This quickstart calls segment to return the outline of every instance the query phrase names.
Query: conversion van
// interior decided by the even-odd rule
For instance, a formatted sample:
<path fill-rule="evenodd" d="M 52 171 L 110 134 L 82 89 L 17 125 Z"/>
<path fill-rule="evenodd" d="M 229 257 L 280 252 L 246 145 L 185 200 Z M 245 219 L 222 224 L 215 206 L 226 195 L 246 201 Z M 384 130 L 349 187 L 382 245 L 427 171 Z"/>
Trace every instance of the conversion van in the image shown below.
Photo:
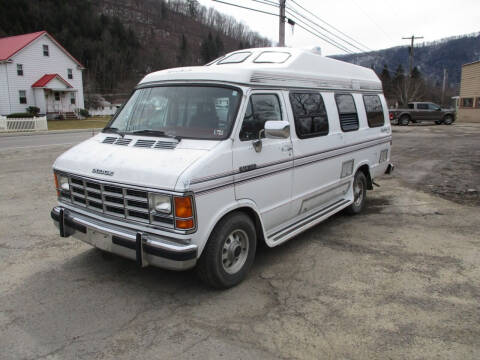
<path fill-rule="evenodd" d="M 62 237 L 72 236 L 102 250 L 135 260 L 141 267 L 149 265 L 178 270 L 196 267 L 202 280 L 217 288 L 231 287 L 244 279 L 254 260 L 257 245 L 262 242 L 271 247 L 278 246 L 343 209 L 353 214 L 361 212 L 365 204 L 366 191 L 373 188 L 374 179 L 393 170 L 390 160 L 391 132 L 387 108 L 380 81 L 372 70 L 321 56 L 310 51 L 286 48 L 261 48 L 233 52 L 205 66 L 172 69 L 150 73 L 138 85 L 128 101 L 101 133 L 75 146 L 60 156 L 53 165 L 58 202 L 50 214 Z"/>

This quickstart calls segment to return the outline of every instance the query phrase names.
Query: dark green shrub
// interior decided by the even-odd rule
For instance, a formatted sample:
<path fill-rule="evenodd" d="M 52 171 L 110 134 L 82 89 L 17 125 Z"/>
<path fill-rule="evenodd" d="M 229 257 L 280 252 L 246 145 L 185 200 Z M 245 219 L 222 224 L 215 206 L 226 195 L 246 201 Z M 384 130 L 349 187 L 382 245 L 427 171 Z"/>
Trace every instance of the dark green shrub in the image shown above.
<path fill-rule="evenodd" d="M 33 115 L 29 113 L 14 113 L 7 115 L 7 118 L 33 118 Z"/>
<path fill-rule="evenodd" d="M 39 108 L 35 106 L 30 106 L 26 108 L 27 113 L 28 113 L 36 117 L 38 116 L 40 112 L 40 108 Z"/>
<path fill-rule="evenodd" d="M 83 117 L 89 117 L 90 115 L 88 111 L 89 110 L 83 109 L 79 109 L 79 115 Z"/>

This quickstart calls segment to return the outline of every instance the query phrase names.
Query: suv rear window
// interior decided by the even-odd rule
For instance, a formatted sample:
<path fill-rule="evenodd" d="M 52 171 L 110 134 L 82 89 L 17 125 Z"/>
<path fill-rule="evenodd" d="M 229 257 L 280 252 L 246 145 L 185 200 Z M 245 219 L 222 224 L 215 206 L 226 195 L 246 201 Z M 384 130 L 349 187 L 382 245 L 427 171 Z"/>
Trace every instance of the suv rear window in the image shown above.
<path fill-rule="evenodd" d="M 363 98 L 369 127 L 380 127 L 384 125 L 384 118 L 383 109 L 379 95 L 364 95 Z"/>
<path fill-rule="evenodd" d="M 359 129 L 359 125 L 358 116 L 355 103 L 352 94 L 335 94 L 335 99 L 337 106 L 341 128 L 345 132 L 354 131 Z"/>

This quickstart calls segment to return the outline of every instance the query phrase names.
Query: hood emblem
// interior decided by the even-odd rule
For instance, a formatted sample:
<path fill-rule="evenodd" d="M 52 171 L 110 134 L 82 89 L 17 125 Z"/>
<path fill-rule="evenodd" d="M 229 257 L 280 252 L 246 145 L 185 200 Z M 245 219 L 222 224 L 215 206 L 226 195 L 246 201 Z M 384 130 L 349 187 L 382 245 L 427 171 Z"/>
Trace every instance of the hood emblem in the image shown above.
<path fill-rule="evenodd" d="M 113 176 L 114 174 L 114 172 L 112 171 L 101 169 L 94 169 L 96 168 L 92 169 L 92 173 L 100 175 Z"/>

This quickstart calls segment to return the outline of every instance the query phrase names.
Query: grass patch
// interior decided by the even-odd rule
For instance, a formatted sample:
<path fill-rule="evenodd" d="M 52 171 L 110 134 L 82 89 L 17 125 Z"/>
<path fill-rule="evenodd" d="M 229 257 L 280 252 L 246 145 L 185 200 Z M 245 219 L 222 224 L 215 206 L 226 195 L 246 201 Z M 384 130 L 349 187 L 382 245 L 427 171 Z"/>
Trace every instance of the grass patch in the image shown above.
<path fill-rule="evenodd" d="M 111 117 L 92 117 L 82 120 L 48 120 L 48 130 L 60 130 L 81 129 L 86 129 L 101 128 L 105 127 L 108 122 L 110 121 Z"/>

